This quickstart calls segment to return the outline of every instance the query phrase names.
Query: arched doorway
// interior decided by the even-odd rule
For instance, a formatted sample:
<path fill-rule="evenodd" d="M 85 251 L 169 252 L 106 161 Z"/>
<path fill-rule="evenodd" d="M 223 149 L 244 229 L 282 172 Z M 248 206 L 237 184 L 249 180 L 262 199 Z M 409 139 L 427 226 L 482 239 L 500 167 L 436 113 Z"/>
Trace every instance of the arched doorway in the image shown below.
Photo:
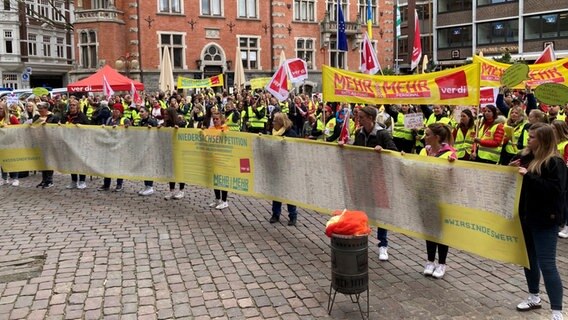
<path fill-rule="evenodd" d="M 210 43 L 204 47 L 201 54 L 202 66 L 202 78 L 207 78 L 221 74 L 224 74 L 227 69 L 227 63 L 226 56 L 223 49 L 218 45 L 214 43 Z M 216 87 L 217 90 L 223 87 Z M 225 79 L 225 83 L 228 81 Z"/>

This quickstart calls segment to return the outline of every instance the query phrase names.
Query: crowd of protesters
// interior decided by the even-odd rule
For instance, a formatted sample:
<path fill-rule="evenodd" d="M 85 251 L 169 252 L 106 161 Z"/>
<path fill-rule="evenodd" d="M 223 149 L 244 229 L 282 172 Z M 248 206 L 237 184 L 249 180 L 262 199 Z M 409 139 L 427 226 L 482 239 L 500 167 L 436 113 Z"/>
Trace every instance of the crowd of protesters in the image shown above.
<path fill-rule="evenodd" d="M 495 104 L 482 107 L 461 108 L 441 105 L 363 105 L 323 102 L 319 95 L 298 94 L 280 102 L 268 93 L 258 90 L 243 90 L 233 94 L 206 89 L 190 95 L 167 93 L 146 94 L 135 102 L 130 94 L 107 97 L 88 95 L 77 97 L 39 98 L 8 106 L 5 101 L 0 102 L 0 126 L 30 123 L 66 123 L 117 126 L 135 126 L 213 129 L 268 134 L 317 140 L 342 145 L 347 143 L 374 148 L 380 152 L 385 149 L 443 158 L 452 161 L 473 161 L 496 165 L 511 165 L 519 167 L 519 173 L 524 177 L 519 210 L 531 268 L 525 270 L 530 296 L 516 307 L 521 311 L 542 307 L 538 288 L 541 271 L 549 295 L 554 319 L 562 319 L 562 287 L 555 262 L 557 237 L 568 238 L 568 229 L 566 209 L 566 165 L 568 161 L 568 106 L 548 106 L 538 103 L 529 86 L 523 90 L 512 90 L 505 87 L 500 88 Z M 441 279 L 446 271 L 446 260 L 449 248 L 442 244 L 426 241 L 427 258 L 423 274 Z M 379 260 L 388 260 L 386 230 L 379 228 L 377 234 L 379 241 Z M 220 210 L 229 207 L 226 191 L 214 190 L 215 199 L 209 205 Z M 172 181 L 165 199 L 180 199 L 184 197 L 185 184 L 180 182 L 177 192 Z M 424 119 L 422 128 L 410 128 L 405 125 L 405 117 L 417 113 Z M 86 189 L 85 175 L 73 174 L 68 189 Z M 279 223 L 283 203 L 273 201 L 270 223 Z M 53 186 L 53 171 L 42 171 L 42 180 L 38 187 L 49 188 Z M 2 173 L 1 184 L 19 185 L 18 173 Z M 297 207 L 288 204 L 289 226 L 297 225 Z M 137 193 L 142 196 L 154 194 L 153 181 L 144 181 L 144 188 Z M 104 178 L 104 184 L 97 190 L 110 191 L 111 178 Z M 117 179 L 115 191 L 123 191 L 123 179 Z M 538 205 L 547 198 L 546 212 Z M 438 264 L 434 261 L 438 252 Z"/>

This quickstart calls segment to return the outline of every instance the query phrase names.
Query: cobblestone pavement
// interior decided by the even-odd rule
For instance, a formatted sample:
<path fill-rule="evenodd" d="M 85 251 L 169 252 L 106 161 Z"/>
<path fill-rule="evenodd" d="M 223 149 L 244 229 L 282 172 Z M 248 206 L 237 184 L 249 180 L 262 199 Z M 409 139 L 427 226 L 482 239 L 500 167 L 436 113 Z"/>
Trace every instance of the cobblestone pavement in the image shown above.
<path fill-rule="evenodd" d="M 359 311 L 348 297 L 338 293 L 332 314 L 327 314 L 328 292 L 331 278 L 329 239 L 323 234 L 327 216 L 300 209 L 297 227 L 288 227 L 285 212 L 279 225 L 269 225 L 270 202 L 231 194 L 229 208 L 219 211 L 206 206 L 213 196 L 210 190 L 189 186 L 183 200 L 163 200 L 166 184 L 159 184 L 153 197 L 137 196 L 142 182 L 126 182 L 123 193 L 95 191 L 102 179 L 91 180 L 87 190 L 66 190 L 69 176 L 55 175 L 55 187 L 43 190 L 35 188 L 40 175 L 22 179 L 20 187 L 1 186 L 2 202 L 0 206 L 0 258 L 32 253 L 46 256 L 43 270 L 29 280 L 11 281 L 9 275 L 0 286 L 0 319 L 360 319 Z M 486 260 L 452 249 L 448 258 L 449 269 L 444 279 L 425 278 L 421 274 L 425 257 L 425 243 L 399 234 L 390 234 L 389 262 L 378 262 L 376 240 L 371 238 L 369 259 L 370 319 L 550 319 L 548 300 L 544 294 L 544 309 L 525 313 L 515 312 L 515 306 L 525 295 L 525 283 L 521 267 Z M 561 240 L 558 260 L 562 276 L 568 283 L 567 240 Z"/>

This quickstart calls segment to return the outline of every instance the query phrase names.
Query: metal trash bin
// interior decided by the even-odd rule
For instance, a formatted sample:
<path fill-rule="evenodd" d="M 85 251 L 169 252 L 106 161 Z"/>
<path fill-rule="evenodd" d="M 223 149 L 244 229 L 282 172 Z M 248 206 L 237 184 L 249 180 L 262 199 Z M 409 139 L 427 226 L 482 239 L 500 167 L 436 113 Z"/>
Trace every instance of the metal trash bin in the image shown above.
<path fill-rule="evenodd" d="M 345 294 L 360 294 L 368 289 L 368 235 L 358 236 L 346 236 L 333 234 L 331 238 L 331 258 L 332 280 L 331 287 L 337 292 Z"/>

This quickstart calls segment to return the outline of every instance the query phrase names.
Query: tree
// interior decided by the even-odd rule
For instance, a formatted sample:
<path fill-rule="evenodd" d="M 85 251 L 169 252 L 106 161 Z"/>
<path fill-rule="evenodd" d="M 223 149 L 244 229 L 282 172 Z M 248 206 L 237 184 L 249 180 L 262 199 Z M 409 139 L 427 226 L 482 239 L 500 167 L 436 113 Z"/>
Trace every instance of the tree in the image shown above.
<path fill-rule="evenodd" d="M 493 58 L 495 61 L 503 63 L 511 64 L 513 63 L 511 55 L 508 51 L 507 51 L 503 53 L 500 58 Z"/>

